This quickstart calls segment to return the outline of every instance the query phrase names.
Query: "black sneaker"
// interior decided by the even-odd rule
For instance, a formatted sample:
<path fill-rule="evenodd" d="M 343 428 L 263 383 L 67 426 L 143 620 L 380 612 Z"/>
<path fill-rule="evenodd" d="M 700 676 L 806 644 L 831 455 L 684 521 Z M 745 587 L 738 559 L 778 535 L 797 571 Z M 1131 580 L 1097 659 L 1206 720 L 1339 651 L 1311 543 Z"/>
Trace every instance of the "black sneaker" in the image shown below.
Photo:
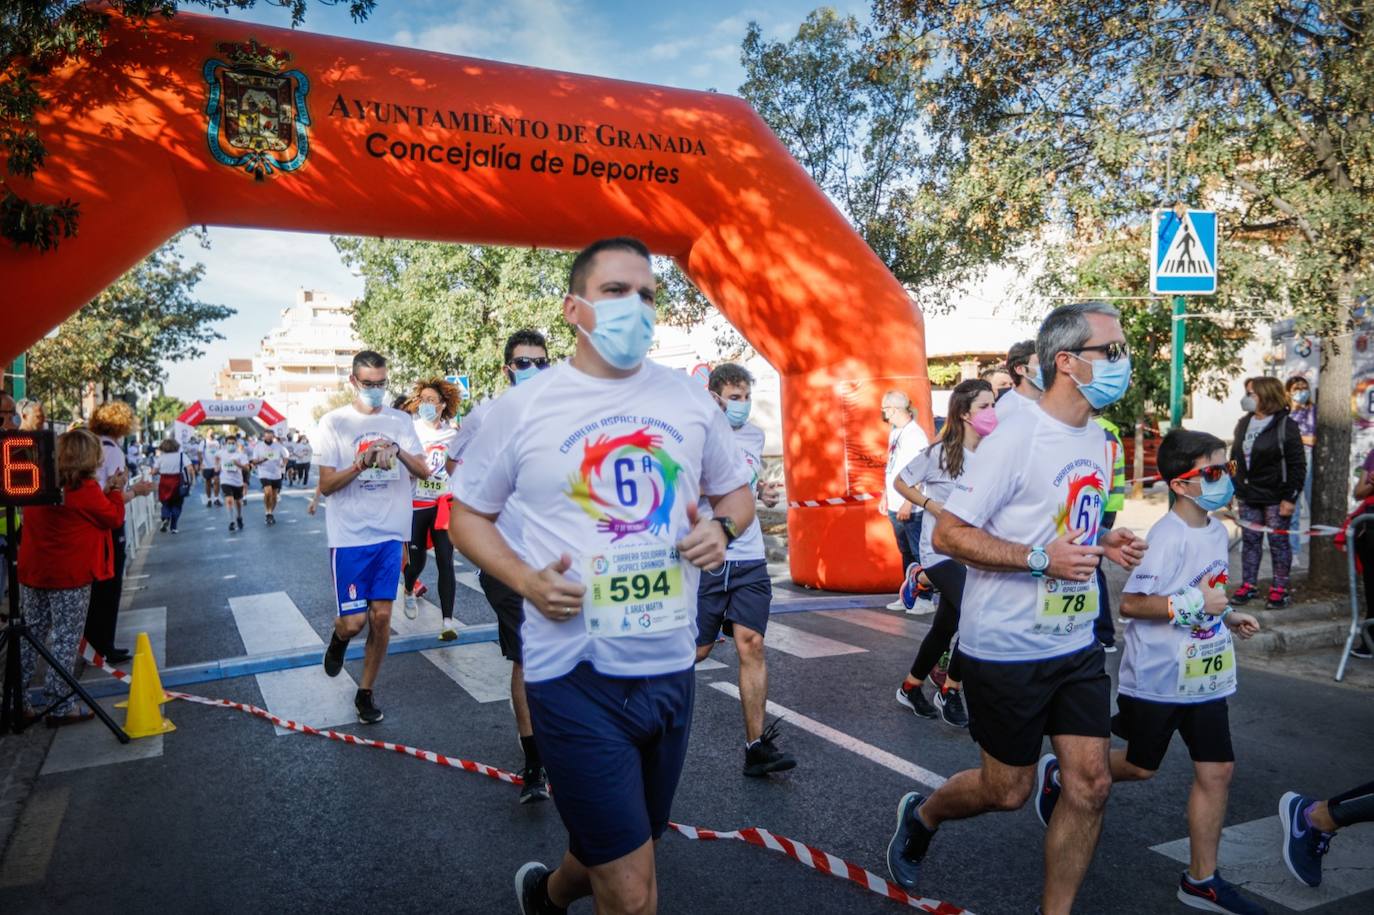
<path fill-rule="evenodd" d="M 521 774 L 523 785 L 520 793 L 519 802 L 523 805 L 547 800 L 550 796 L 545 772 L 542 767 L 526 767 Z"/>
<path fill-rule="evenodd" d="M 934 833 L 921 822 L 916 811 L 927 798 L 916 792 L 910 792 L 901 799 L 898 808 L 897 827 L 887 849 L 887 861 L 889 873 L 895 883 L 909 891 L 914 890 L 919 882 L 920 868 Z"/>
<path fill-rule="evenodd" d="M 242 530 L 244 526 L 243 518 L 239 516 L 236 521 L 237 526 L 238 530 Z"/>
<path fill-rule="evenodd" d="M 331 634 L 331 640 L 323 657 L 323 664 L 325 672 L 330 678 L 338 675 L 342 668 L 349 640 L 340 640 L 336 634 Z"/>
<path fill-rule="evenodd" d="M 233 521 L 231 521 L 228 526 L 228 530 L 232 533 L 236 532 L 237 528 Z"/>
<path fill-rule="evenodd" d="M 939 713 L 940 718 L 947 724 L 960 728 L 968 728 L 969 719 L 962 696 L 961 690 L 956 688 L 936 692 L 934 698 L 934 704 Z"/>
<path fill-rule="evenodd" d="M 1350 656 L 1354 658 L 1366 660 L 1374 658 L 1374 654 L 1366 644 L 1362 642 L 1356 642 L 1352 647 L 1350 651 Z"/>
<path fill-rule="evenodd" d="M 566 909 L 554 906 L 547 896 L 547 880 L 550 873 L 545 865 L 535 860 L 523 865 L 516 873 L 514 884 L 521 915 L 566 915 Z"/>
<path fill-rule="evenodd" d="M 161 532 L 167 532 L 169 529 L 169 520 L 163 520 L 160 525 L 159 530 Z"/>
<path fill-rule="evenodd" d="M 922 718 L 931 719 L 938 717 L 938 713 L 934 706 L 926 699 L 921 688 L 917 687 L 908 691 L 900 685 L 896 693 L 896 698 L 899 703 L 910 710 L 917 716 Z"/>
<path fill-rule="evenodd" d="M 383 719 L 383 712 L 373 703 L 373 690 L 359 688 L 355 696 L 355 706 L 357 710 L 359 722 L 363 724 L 371 724 L 379 722 Z"/>
<path fill-rule="evenodd" d="M 792 770 L 796 765 L 795 759 L 777 748 L 774 741 L 779 736 L 779 720 L 776 719 L 766 727 L 758 740 L 746 747 L 745 760 L 743 771 L 746 776 L 755 777 L 763 777 L 771 773 Z"/>
<path fill-rule="evenodd" d="M 222 507 L 223 503 L 221 499 L 217 498 L 214 501 L 214 505 L 217 507 Z"/>

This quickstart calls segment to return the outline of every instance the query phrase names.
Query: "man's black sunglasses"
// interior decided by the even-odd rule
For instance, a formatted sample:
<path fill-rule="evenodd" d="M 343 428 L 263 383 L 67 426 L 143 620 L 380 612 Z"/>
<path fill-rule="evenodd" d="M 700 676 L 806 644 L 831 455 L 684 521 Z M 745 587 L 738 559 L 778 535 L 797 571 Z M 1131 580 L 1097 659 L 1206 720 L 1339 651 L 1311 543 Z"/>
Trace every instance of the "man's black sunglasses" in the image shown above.
<path fill-rule="evenodd" d="M 1090 351 L 1103 352 L 1108 362 L 1116 362 L 1125 357 L 1129 357 L 1130 352 L 1128 344 L 1124 342 L 1112 342 L 1107 344 L 1078 347 L 1067 351 L 1074 353 L 1079 353 Z"/>
<path fill-rule="evenodd" d="M 525 357 L 515 357 L 510 361 L 509 365 L 520 371 L 529 369 L 531 367 L 536 367 L 542 370 L 547 369 L 550 365 L 550 360 L 546 357 L 539 357 L 535 358 Z"/>

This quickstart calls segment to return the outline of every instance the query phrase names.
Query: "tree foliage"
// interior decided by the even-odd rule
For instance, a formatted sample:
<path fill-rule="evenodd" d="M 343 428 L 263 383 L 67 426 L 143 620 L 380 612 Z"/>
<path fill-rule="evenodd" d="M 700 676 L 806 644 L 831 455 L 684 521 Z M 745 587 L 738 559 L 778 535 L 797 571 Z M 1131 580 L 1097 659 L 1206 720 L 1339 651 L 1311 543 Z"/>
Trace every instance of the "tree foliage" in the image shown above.
<path fill-rule="evenodd" d="M 194 287 L 201 281 L 205 268 L 200 262 L 187 267 L 177 249 L 179 234 L 139 263 L 61 325 L 56 336 L 36 342 L 29 352 L 29 384 L 38 396 L 62 407 L 76 407 L 87 384 L 95 383 L 107 396 L 146 389 L 165 380 L 167 364 L 203 356 L 203 344 L 222 338 L 213 325 L 235 314 L 233 308 L 205 303 L 194 297 Z"/>
<path fill-rule="evenodd" d="M 168 427 L 185 411 L 187 404 L 174 396 L 163 394 L 152 396 L 146 413 L 151 419 Z"/>
<path fill-rule="evenodd" d="M 6 179 L 0 179 L 0 234 L 15 244 L 45 250 L 76 234 L 79 223 L 79 202 L 69 198 L 56 202 L 35 202 L 15 190 L 12 178 L 31 178 L 44 163 L 47 154 L 36 126 L 37 114 L 48 105 L 42 83 L 43 77 L 57 67 L 101 54 L 110 11 L 69 0 L 3 0 L 0 4 L 0 154 L 6 158 Z M 109 0 L 108 6 L 138 23 L 175 15 L 177 0 Z M 251 9 L 259 0 L 182 0 L 181 4 L 215 12 Z M 327 6 L 346 4 L 354 21 L 362 21 L 374 10 L 376 0 L 317 0 Z M 265 4 L 290 10 L 292 27 L 302 24 L 310 0 L 262 0 Z"/>

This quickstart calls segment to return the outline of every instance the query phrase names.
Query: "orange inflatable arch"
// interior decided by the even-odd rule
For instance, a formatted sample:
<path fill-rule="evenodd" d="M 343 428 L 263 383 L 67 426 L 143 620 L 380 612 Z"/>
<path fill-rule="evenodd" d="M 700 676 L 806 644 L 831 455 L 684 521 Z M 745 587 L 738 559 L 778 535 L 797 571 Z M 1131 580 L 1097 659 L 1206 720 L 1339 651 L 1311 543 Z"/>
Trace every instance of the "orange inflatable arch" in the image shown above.
<path fill-rule="evenodd" d="M 21 192 L 39 200 L 78 199 L 82 214 L 79 234 L 45 255 L 5 245 L 0 252 L 0 294 L 4 300 L 0 360 L 9 361 L 178 230 L 197 224 L 575 249 L 608 234 L 632 234 L 675 261 L 781 375 L 792 573 L 800 584 L 846 591 L 889 590 L 900 578 L 899 562 L 890 527 L 873 500 L 882 489 L 887 442 L 877 406 L 885 388 L 901 387 L 930 418 L 921 316 L 906 293 L 746 102 L 734 97 L 595 78 L 265 27 L 185 13 L 141 26 L 113 15 L 104 53 L 51 75 L 42 82 L 52 103 L 39 120 L 48 163 Z"/>

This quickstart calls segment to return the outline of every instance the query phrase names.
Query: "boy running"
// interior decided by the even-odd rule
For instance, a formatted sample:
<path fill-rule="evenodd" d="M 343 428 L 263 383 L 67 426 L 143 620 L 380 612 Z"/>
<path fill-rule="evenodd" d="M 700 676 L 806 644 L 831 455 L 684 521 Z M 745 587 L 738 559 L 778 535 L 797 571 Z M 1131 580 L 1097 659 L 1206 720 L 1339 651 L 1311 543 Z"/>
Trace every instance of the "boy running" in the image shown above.
<path fill-rule="evenodd" d="M 1231 610 L 1223 587 L 1229 565 L 1227 532 L 1209 513 L 1231 504 L 1233 489 L 1225 444 L 1210 434 L 1176 428 L 1165 437 L 1158 452 L 1158 467 L 1176 501 L 1172 509 L 1149 531 L 1149 551 L 1124 588 L 1120 611 L 1126 621 L 1117 713 L 1111 730 L 1127 742 L 1127 748 L 1110 751 L 1112 782 L 1149 780 L 1158 770 L 1175 731 L 1182 735 L 1194 763 L 1194 781 L 1187 806 L 1192 863 L 1181 876 L 1177 896 L 1186 906 L 1207 911 L 1248 915 L 1265 912 L 1222 878 L 1215 864 L 1234 765 L 1226 698 L 1236 689 L 1236 666 L 1231 631 L 1247 639 L 1260 629 L 1255 617 Z M 1060 790 L 1055 756 L 1047 755 L 1040 761 L 1037 812 L 1047 826 Z"/>

